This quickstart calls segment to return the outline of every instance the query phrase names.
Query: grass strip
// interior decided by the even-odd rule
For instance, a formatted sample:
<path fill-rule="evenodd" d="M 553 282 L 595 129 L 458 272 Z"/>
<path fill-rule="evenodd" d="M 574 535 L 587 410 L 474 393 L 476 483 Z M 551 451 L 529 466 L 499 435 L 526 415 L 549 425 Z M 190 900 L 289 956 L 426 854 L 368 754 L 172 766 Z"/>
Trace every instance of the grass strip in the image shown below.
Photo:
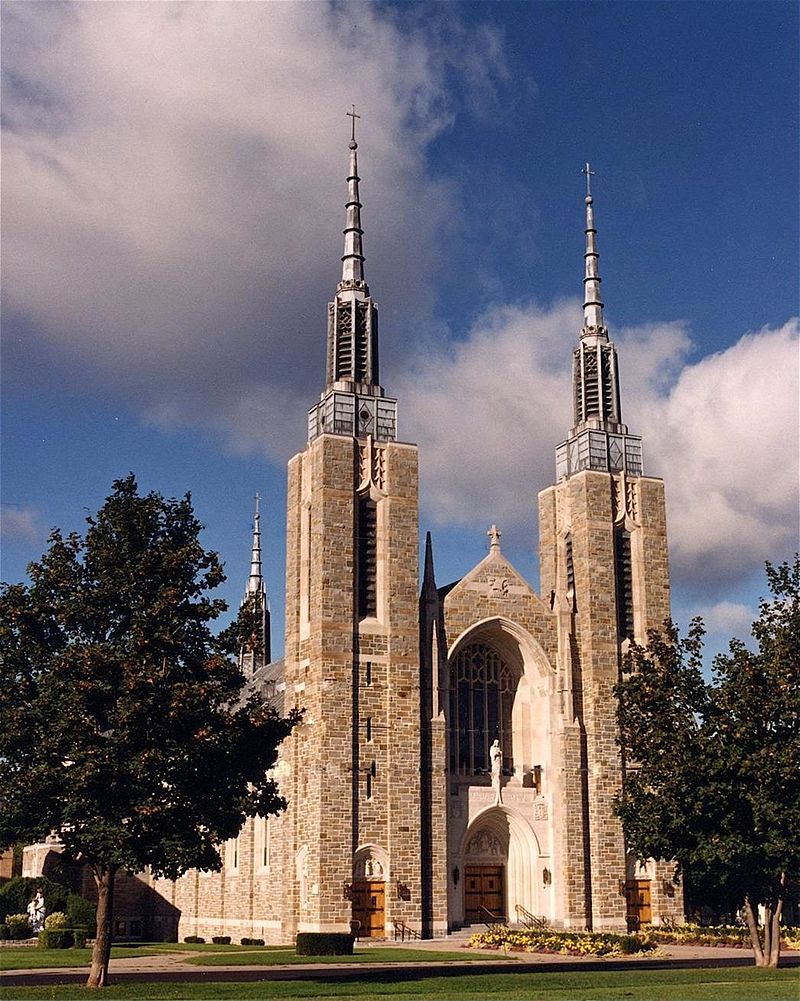
<path fill-rule="evenodd" d="M 685 1001 L 796 1001 L 798 990 L 798 969 L 765 970 L 754 968 L 709 968 L 701 970 L 639 970 L 553 973 L 519 972 L 431 978 L 422 971 L 398 971 L 397 980 L 385 973 L 379 976 L 365 972 L 357 982 L 306 980 L 244 983 L 240 982 L 217 982 L 161 984 L 157 983 L 112 985 L 100 992 L 105 1001 L 136 999 L 147 1001 L 251 1001 L 258 999 L 335 999 L 339 1001 L 371 1001 L 414 998 L 447 1001 L 482 1001 L 489 996 L 494 1001 Z M 69 1001 L 98 995 L 98 991 L 64 984 L 50 987 L 4 988 L 3 1000 Z"/>

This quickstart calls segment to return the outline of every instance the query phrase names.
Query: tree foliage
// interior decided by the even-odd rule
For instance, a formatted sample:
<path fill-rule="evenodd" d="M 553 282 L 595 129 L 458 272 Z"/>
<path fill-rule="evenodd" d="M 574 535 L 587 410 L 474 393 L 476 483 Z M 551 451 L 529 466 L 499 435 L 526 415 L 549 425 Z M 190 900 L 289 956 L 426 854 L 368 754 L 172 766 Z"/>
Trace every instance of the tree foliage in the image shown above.
<path fill-rule="evenodd" d="M 777 963 L 777 923 L 787 883 L 800 877 L 800 559 L 766 570 L 772 597 L 761 601 L 759 619 L 752 625 L 757 651 L 733 639 L 728 653 L 715 658 L 712 679 L 707 682 L 702 673 L 703 626 L 695 619 L 685 639 L 671 623 L 662 634 L 652 632 L 648 648 L 633 646 L 626 662 L 627 677 L 618 688 L 620 739 L 629 766 L 618 808 L 629 848 L 640 858 L 678 859 L 680 868 L 691 873 L 695 893 L 745 908 L 750 922 L 760 903 L 767 914 L 762 938 L 756 933 L 753 943 L 758 960 Z"/>
<path fill-rule="evenodd" d="M 86 535 L 52 533 L 45 556 L 29 567 L 31 584 L 4 585 L 0 594 L 0 710 L 3 719 L 0 740 L 0 846 L 57 833 L 68 857 L 90 864 L 97 878 L 119 870 L 139 871 L 148 865 L 154 874 L 175 878 L 191 867 L 220 869 L 219 844 L 236 835 L 248 815 L 274 813 L 284 805 L 267 773 L 276 760 L 276 747 L 296 723 L 296 715 L 283 720 L 256 695 L 242 701 L 243 678 L 233 658 L 241 632 L 236 626 L 215 637 L 209 626 L 226 605 L 208 594 L 225 579 L 216 553 L 204 551 L 189 496 L 170 501 L 155 493 L 140 497 L 134 476 L 118 481 L 97 516 L 88 518 Z"/>

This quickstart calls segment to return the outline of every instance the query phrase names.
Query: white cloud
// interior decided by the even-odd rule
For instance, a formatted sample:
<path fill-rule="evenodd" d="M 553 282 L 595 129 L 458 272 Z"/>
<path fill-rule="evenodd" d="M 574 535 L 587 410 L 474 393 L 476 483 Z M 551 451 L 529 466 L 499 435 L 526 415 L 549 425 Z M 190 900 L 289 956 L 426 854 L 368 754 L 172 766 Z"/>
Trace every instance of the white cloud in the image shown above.
<path fill-rule="evenodd" d="M 155 422 L 202 424 L 231 432 L 241 448 L 263 447 L 282 458 L 324 371 L 325 304 L 336 283 L 345 197 L 347 107 L 359 104 L 367 272 L 393 316 L 407 315 L 411 328 L 431 307 L 435 240 L 458 209 L 449 184 L 425 178 L 425 145 L 450 124 L 459 101 L 490 100 L 496 81 L 505 75 L 497 36 L 488 28 L 466 29 L 447 10 L 420 23 L 370 4 L 274 3 L 4 4 L 4 239 L 6 328 L 17 323 L 27 343 L 10 338 L 9 360 L 28 380 L 76 381 L 130 402 Z M 460 66 L 461 98 L 444 83 Z"/>
<path fill-rule="evenodd" d="M 702 618 L 709 633 L 718 633 L 726 637 L 735 636 L 743 640 L 749 637 L 752 623 L 757 617 L 758 611 L 746 604 L 723 600 L 712 605 L 702 606 L 694 613 Z"/>
<path fill-rule="evenodd" d="M 743 336 L 729 348 L 685 367 L 666 395 L 636 400 L 632 409 L 649 445 L 650 469 L 665 477 L 673 566 L 678 573 L 699 582 L 727 578 L 788 555 L 798 545 L 798 323 L 792 320 L 776 330 L 767 328 Z"/>
<path fill-rule="evenodd" d="M 743 336 L 729 349 L 695 362 L 686 361 L 692 344 L 682 323 L 651 324 L 614 334 L 620 357 L 624 415 L 632 431 L 644 434 L 646 471 L 666 480 L 673 578 L 680 583 L 710 591 L 787 553 L 797 542 L 798 440 L 797 401 L 797 322 Z M 421 443 L 422 501 L 434 522 L 480 527 L 494 520 L 508 529 L 535 520 L 536 492 L 554 480 L 553 450 L 572 424 L 570 393 L 571 349 L 582 321 L 577 301 L 544 310 L 532 305 L 497 309 L 478 320 L 464 341 L 420 359 L 397 390 L 403 405 L 403 436 Z"/>
<path fill-rule="evenodd" d="M 37 542 L 44 536 L 39 523 L 39 513 L 35 508 L 7 505 L 3 505 L 0 520 L 1 536 L 10 540 L 21 540 L 29 542 Z"/>

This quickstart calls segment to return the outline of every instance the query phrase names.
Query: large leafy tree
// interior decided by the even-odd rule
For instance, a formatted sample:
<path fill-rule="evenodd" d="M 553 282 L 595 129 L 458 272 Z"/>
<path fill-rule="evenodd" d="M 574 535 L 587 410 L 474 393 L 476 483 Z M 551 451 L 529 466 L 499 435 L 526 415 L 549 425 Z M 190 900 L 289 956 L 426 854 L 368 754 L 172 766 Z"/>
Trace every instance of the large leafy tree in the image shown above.
<path fill-rule="evenodd" d="M 754 651 L 734 639 L 728 653 L 715 658 L 711 680 L 705 680 L 702 670 L 703 623 L 696 619 L 685 639 L 672 624 L 661 634 L 652 632 L 648 648 L 633 646 L 625 666 L 630 673 L 618 688 L 620 741 L 628 760 L 627 778 L 617 807 L 630 849 L 641 858 L 679 859 L 679 867 L 690 875 L 694 888 L 745 912 L 757 965 L 777 966 L 780 948 L 779 921 L 788 883 L 800 878 L 800 559 L 793 563 L 766 567 L 771 597 L 760 602 L 760 614 L 752 629 L 758 648 Z"/>
<path fill-rule="evenodd" d="M 243 697 L 243 678 L 232 656 L 247 622 L 214 636 L 209 625 L 226 607 L 208 594 L 225 578 L 217 554 L 203 550 L 190 498 L 167 500 L 155 492 L 140 497 L 134 475 L 114 483 L 113 491 L 82 536 L 53 533 L 43 558 L 29 567 L 31 584 L 3 585 L 0 594 L 0 846 L 57 833 L 67 856 L 90 866 L 98 891 L 97 932 L 88 985 L 107 984 L 114 882 L 118 870 L 139 871 L 148 865 L 155 874 L 175 878 L 189 868 L 220 869 L 218 845 L 237 834 L 247 815 L 274 813 L 284 805 L 267 773 L 276 760 L 276 748 L 298 719 L 294 713 L 283 720 L 259 696 Z"/>

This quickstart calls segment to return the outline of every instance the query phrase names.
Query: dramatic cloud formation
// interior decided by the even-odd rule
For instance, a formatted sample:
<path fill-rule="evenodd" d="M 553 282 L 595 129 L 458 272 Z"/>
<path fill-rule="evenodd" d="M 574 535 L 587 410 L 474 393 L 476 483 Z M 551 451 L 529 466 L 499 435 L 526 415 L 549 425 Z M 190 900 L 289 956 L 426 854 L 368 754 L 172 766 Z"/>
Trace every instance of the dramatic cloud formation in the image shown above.
<path fill-rule="evenodd" d="M 683 324 L 646 325 L 613 333 L 620 354 L 624 417 L 633 431 L 644 435 L 646 471 L 666 478 L 673 574 L 681 584 L 702 590 L 722 588 L 734 578 L 787 553 L 797 541 L 798 428 L 797 413 L 797 322 L 744 336 L 729 349 L 696 362 L 687 361 L 692 343 Z M 404 435 L 422 445 L 422 498 L 430 516 L 439 522 L 478 527 L 496 519 L 507 528 L 531 519 L 537 491 L 553 481 L 553 449 L 572 424 L 570 396 L 571 349 L 582 321 L 577 301 L 543 310 L 533 306 L 500 309 L 478 320 L 465 340 L 423 358 L 398 389 L 403 405 Z"/>
<path fill-rule="evenodd" d="M 425 146 L 450 123 L 460 100 L 486 108 L 504 71 L 497 38 L 486 28 L 468 30 L 445 11 L 418 24 L 411 10 L 393 14 L 371 4 L 7 4 L 4 14 L 4 208 L 6 352 L 11 373 L 35 386 L 66 385 L 125 401 L 157 424 L 217 427 L 244 449 L 264 447 L 281 459 L 315 392 L 323 366 L 325 301 L 333 292 L 341 248 L 334 207 L 344 215 L 348 106 L 360 100 L 368 274 L 388 306 L 383 321 L 403 316 L 413 331 L 431 308 L 435 234 L 446 231 L 458 197 L 446 182 L 423 181 Z M 443 86 L 457 65 L 459 88 Z"/>

